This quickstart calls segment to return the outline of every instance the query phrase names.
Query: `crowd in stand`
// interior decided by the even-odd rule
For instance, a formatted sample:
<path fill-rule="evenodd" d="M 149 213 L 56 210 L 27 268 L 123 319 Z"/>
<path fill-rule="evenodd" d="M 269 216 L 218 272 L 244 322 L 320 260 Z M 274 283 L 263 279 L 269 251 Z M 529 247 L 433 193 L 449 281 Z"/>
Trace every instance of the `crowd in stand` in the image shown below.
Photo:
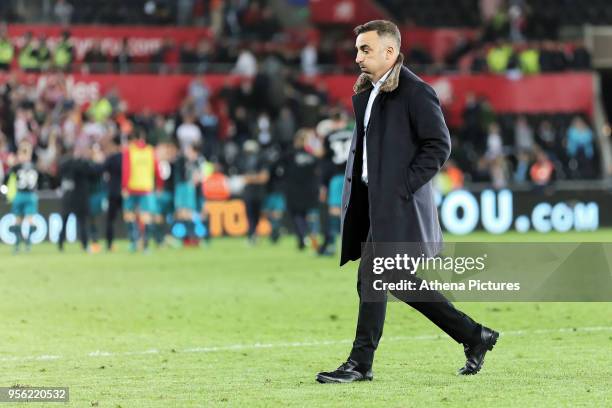
<path fill-rule="evenodd" d="M 269 63 L 261 66 L 261 70 L 252 78 L 245 77 L 236 87 L 228 85 L 213 95 L 207 85 L 205 76 L 196 76 L 188 87 L 185 100 L 175 115 L 163 115 L 146 112 L 131 115 L 126 112 L 126 106 L 116 89 L 111 89 L 97 100 L 80 106 L 68 92 L 65 77 L 62 73 L 49 74 L 44 81 L 20 82 L 11 74 L 0 88 L 0 136 L 2 156 L 14 151 L 22 141 L 29 140 L 35 147 L 35 152 L 47 174 L 53 174 L 56 161 L 62 151 L 81 145 L 89 145 L 121 137 L 125 139 L 135 124 L 146 129 L 147 141 L 152 144 L 171 139 L 181 146 L 196 143 L 202 147 L 204 155 L 210 160 L 224 161 L 230 169 L 246 140 L 256 140 L 260 145 L 277 144 L 284 147 L 291 145 L 296 131 L 302 127 L 314 128 L 331 108 L 326 90 L 322 85 L 302 80 L 279 64 Z"/>
<path fill-rule="evenodd" d="M 189 26 L 210 26 L 217 35 L 270 40 L 279 30 L 278 20 L 267 0 L 107 0 L 102 2 L 98 0 L 55 0 L 43 1 L 21 0 L 4 0 L 0 5 L 3 18 L 12 23 L 41 22 L 60 24 L 148 25 L 161 26 L 166 25 Z"/>
<path fill-rule="evenodd" d="M 600 173 L 595 136 L 585 116 L 580 113 L 516 115 L 495 113 L 485 98 L 479 98 L 472 94 L 468 94 L 463 116 L 463 126 L 451 135 L 453 148 L 451 157 L 440 177 L 440 190 L 445 191 L 461 187 L 467 182 L 483 182 L 497 189 L 515 186 L 533 186 L 537 188 L 551 186 L 556 180 L 582 180 L 599 178 Z"/>
<path fill-rule="evenodd" d="M 459 39 L 455 47 L 448 53 L 443 62 L 434 62 L 433 57 L 427 52 L 423 46 L 416 45 L 408 51 L 407 60 L 409 65 L 415 72 L 433 74 L 443 74 L 449 71 L 464 71 L 474 73 L 487 73 L 517 75 L 532 75 L 544 73 L 571 71 L 586 71 L 591 70 L 591 57 L 589 52 L 583 44 L 577 43 L 567 43 L 547 40 L 545 41 L 514 44 L 501 40 L 497 40 L 493 43 L 484 45 L 475 40 L 468 40 L 464 37 Z"/>
<path fill-rule="evenodd" d="M 38 175 L 26 194 L 38 190 L 63 190 L 67 174 L 85 170 L 101 177 L 94 160 L 100 162 L 134 146 L 136 158 L 155 149 L 157 158 L 174 156 L 173 163 L 181 163 L 181 183 L 193 183 L 187 196 L 195 195 L 192 214 L 207 218 L 201 197 L 206 189 L 203 176 L 196 181 L 194 176 L 206 170 L 228 182 L 216 198 L 239 194 L 245 200 L 249 238 L 254 239 L 261 211 L 268 211 L 273 237 L 277 236 L 286 196 L 300 247 L 304 248 L 308 234 L 320 253 L 333 253 L 334 238 L 339 228 L 338 212 L 329 212 L 323 246 L 317 246 L 319 198 L 325 204 L 325 194 L 335 191 L 327 206 L 337 205 L 343 174 L 335 154 L 346 160 L 354 121 L 345 107 L 333 104 L 323 82 L 312 79 L 324 64 L 355 69 L 352 39 L 335 45 L 327 40 L 318 45 L 308 40 L 301 49 L 270 41 L 276 30 L 266 30 L 256 16 L 272 17 L 253 4 L 237 20 L 254 36 L 245 47 L 244 38 L 220 37 L 217 41 L 202 40 L 195 45 L 178 45 L 169 40 L 145 65 L 133 63 L 127 39 L 116 56 L 105 55 L 99 44 L 95 42 L 82 61 L 77 61 L 70 33 L 66 30 L 52 50 L 45 39 L 28 35 L 18 51 L 2 32 L 0 36 L 0 69 L 8 71 L 0 88 L 0 181 L 6 173 L 15 175 L 15 163 L 22 163 Z M 485 98 L 468 94 L 461 128 L 451 130 L 453 147 L 452 156 L 435 180 L 439 190 L 444 193 L 474 181 L 498 188 L 521 186 L 543 190 L 558 180 L 594 179 L 600 177 L 598 144 L 587 118 L 584 114 L 510 115 L 495 113 Z M 162 73 L 187 72 L 196 74 L 185 90 L 186 95 L 177 111 L 169 115 L 148 112 L 130 113 L 117 88 L 111 88 L 96 100 L 82 103 L 68 90 L 66 74 L 72 71 L 129 73 L 147 71 Z M 569 69 L 588 69 L 591 63 L 584 47 L 567 45 L 547 41 L 536 48 L 519 40 L 509 45 L 504 36 L 494 37 L 492 46 L 468 42 L 458 44 L 447 59 L 447 66 L 458 64 L 463 57 L 473 55 L 472 68 L 476 71 L 536 73 Z M 215 63 L 224 63 L 241 78 L 236 86 L 228 83 L 214 94 L 207 83 L 206 73 L 212 72 Z M 163 231 L 153 204 L 148 209 L 152 214 L 143 233 L 145 244 L 154 236 L 161 242 Z M 418 71 L 420 66 L 431 69 L 426 50 L 413 49 L 408 55 L 408 65 Z M 48 72 L 43 76 L 20 82 L 11 67 L 16 63 L 25 72 Z M 170 216 L 193 235 L 197 229 L 190 216 L 182 218 L 179 210 Z M 133 249 L 137 247 L 138 228 L 127 217 Z M 327 146 L 333 133 L 338 137 L 336 146 Z M 131 211 L 124 204 L 124 217 Z M 86 156 L 88 161 L 84 168 L 81 160 Z M 32 159 L 19 159 L 32 154 Z"/>
<path fill-rule="evenodd" d="M 30 138 L 43 171 L 51 176 L 42 183 L 54 184 L 52 175 L 58 154 L 75 146 L 121 137 L 125 139 L 135 124 L 144 127 L 150 144 L 170 138 L 181 146 L 197 142 L 206 158 L 223 164 L 227 173 L 236 172 L 244 142 L 254 140 L 262 146 L 277 145 L 281 150 L 290 146 L 298 129 L 315 127 L 331 108 L 324 84 L 299 78 L 301 73 L 314 74 L 325 64 L 355 69 L 352 39 L 334 45 L 325 39 L 318 45 L 308 41 L 301 50 L 270 42 L 278 31 L 278 22 L 263 2 L 228 1 L 222 2 L 209 1 L 206 7 L 223 4 L 219 32 L 226 34 L 214 41 L 202 40 L 195 45 L 179 46 L 169 40 L 144 68 L 154 72 L 180 72 L 182 62 L 190 72 L 207 73 L 213 64 L 222 63 L 232 67 L 230 71 L 245 77 L 236 88 L 227 86 L 213 96 L 207 86 L 205 76 L 197 76 L 189 86 L 186 99 L 175 115 L 165 116 L 146 112 L 130 115 L 115 89 L 86 106 L 78 106 L 67 92 L 63 74 L 50 75 L 42 87 L 36 84 L 19 84 L 14 77 L 4 84 L 0 104 L 1 156 L 13 152 L 22 140 Z M 496 119 L 485 101 L 471 96 L 466 108 L 463 129 L 455 129 L 455 163 L 468 179 L 490 181 L 497 187 L 533 179 L 525 169 L 542 158 L 543 151 L 553 164 L 555 179 L 575 179 L 596 177 L 594 136 L 583 120 L 548 121 L 540 118 L 519 119 Z M 560 43 L 545 40 L 538 49 L 523 41 L 530 31 L 515 22 L 515 3 L 508 9 L 499 8 L 483 29 L 482 41 L 495 41 L 486 53 L 469 39 L 462 40 L 447 58 L 446 64 L 451 67 L 467 54 L 474 54 L 472 69 L 497 72 L 518 69 L 527 74 L 568 69 L 587 69 L 590 64 L 588 52 L 581 46 L 568 47 Z M 67 30 L 52 51 L 47 47 L 45 39 L 27 36 L 23 47 L 17 51 L 3 32 L 0 38 L 0 69 L 9 69 L 14 59 L 24 71 L 70 72 L 77 64 L 70 34 Z M 104 54 L 97 42 L 86 54 L 80 69 L 90 72 L 136 72 L 140 69 L 129 54 L 127 39 L 120 52 L 114 57 Z M 429 66 L 431 59 L 423 49 L 414 49 L 408 53 L 408 67 Z M 69 15 L 70 1 L 60 0 L 55 3 L 55 14 Z M 242 35 L 260 45 L 253 47 L 242 47 Z M 163 9 L 163 2 L 153 2 L 148 11 Z M 315 138 L 308 142 L 315 148 L 323 142 Z M 516 129 L 516 142 L 507 136 Z"/>
<path fill-rule="evenodd" d="M 147 148 L 155 151 L 156 160 L 167 160 L 172 156 L 172 173 L 185 174 L 181 160 L 197 163 L 190 165 L 189 176 L 182 176 L 181 183 L 196 183 L 190 176 L 209 174 L 204 189 L 192 185 L 187 199 L 191 213 L 205 217 L 201 199 L 202 191 L 227 200 L 230 193 L 244 197 L 249 223 L 249 238 L 254 239 L 259 217 L 264 208 L 269 209 L 274 234 L 277 238 L 284 205 L 278 198 L 280 188 L 285 190 L 286 208 L 295 222 L 299 248 L 304 248 L 306 235 L 318 236 L 318 218 L 319 186 L 338 174 L 328 171 L 326 180 L 322 174 L 325 151 L 347 159 L 351 133 L 343 133 L 342 151 L 325 149 L 323 136 L 333 131 L 350 127 L 342 108 L 330 105 L 325 89 L 299 80 L 279 66 L 272 65 L 257 74 L 253 80 L 246 78 L 236 87 L 227 86 L 213 96 L 203 76 L 195 77 L 186 90 L 186 96 L 177 113 L 168 116 L 146 112 L 127 114 L 125 103 L 114 88 L 97 100 L 81 105 L 68 93 L 64 73 L 48 75 L 43 82 L 19 83 L 14 75 L 0 88 L 0 172 L 5 184 L 1 191 L 9 197 L 12 185 L 18 189 L 12 205 L 21 199 L 34 203 L 32 196 L 39 190 L 55 190 L 66 196 L 66 185 L 74 184 L 73 179 L 86 180 L 93 174 L 98 185 L 104 172 L 95 170 L 95 161 L 101 163 L 117 155 L 117 148 L 124 149 L 123 166 L 119 165 L 119 179 L 125 179 L 125 169 L 154 161 L 143 158 Z M 137 248 L 138 233 L 133 220 L 128 219 L 133 201 L 128 190 L 123 196 L 124 219 L 130 227 L 133 251 Z M 172 225 L 185 225 L 190 236 L 197 232 L 190 216 L 183 220 L 178 212 L 171 212 Z M 145 248 L 159 230 L 150 215 L 143 234 Z M 215 173 L 237 183 L 218 189 L 212 188 Z M 147 204 L 140 194 L 141 211 L 157 216 L 158 203 Z M 172 179 L 162 186 L 185 202 L 185 194 L 178 194 L 178 184 L 168 188 Z M 89 209 L 81 212 L 79 226 L 88 225 Z M 89 249 L 87 231 L 79 231 L 84 249 Z M 83 200 L 77 197 L 68 204 L 79 208 Z M 28 174 L 37 174 L 29 178 L 16 166 L 27 166 Z M 110 227 L 117 212 L 110 211 L 108 217 Z M 264 207 L 263 201 L 270 198 L 275 205 Z M 112 188 L 108 187 L 108 201 L 113 203 Z M 22 238 L 28 248 L 31 233 Z M 133 154 L 140 159 L 126 160 L 126 154 Z M 155 186 L 148 185 L 147 201 Z M 328 245 L 316 248 L 326 253 Z M 19 229 L 13 228 L 16 236 L 21 237 Z M 71 210 L 66 209 L 64 225 Z M 161 165 L 156 173 L 165 173 Z M 331 230 L 339 229 L 337 221 Z M 14 249 L 19 250 L 20 237 Z M 168 149 L 179 152 L 171 155 Z"/>
<path fill-rule="evenodd" d="M 527 33 L 531 36 L 542 36 L 549 38 L 558 34 L 558 28 L 563 25 L 570 26 L 580 26 L 585 24 L 600 25 L 612 25 L 612 13 L 610 13 L 607 0 L 564 0 L 560 1 L 550 0 L 442 0 L 430 1 L 408 0 L 375 0 L 382 6 L 398 21 L 404 24 L 437 27 L 477 27 L 488 23 L 492 29 L 503 30 L 513 30 L 515 35 Z"/>
<path fill-rule="evenodd" d="M 44 82 L 20 83 L 13 76 L 1 87 L 0 98 L 0 171 L 8 168 L 7 157 L 25 140 L 34 145 L 34 152 L 41 175 L 39 182 L 41 188 L 57 188 L 57 163 L 63 152 L 83 146 L 102 145 L 116 138 L 125 141 L 135 126 L 145 130 L 147 142 L 153 145 L 170 141 L 182 148 L 197 144 L 206 160 L 220 164 L 227 175 L 238 175 L 245 143 L 253 140 L 262 148 L 272 147 L 279 155 L 291 148 L 296 133 L 303 128 L 314 129 L 321 120 L 329 116 L 330 110 L 343 108 L 331 105 L 325 88 L 320 84 L 301 80 L 279 66 L 271 65 L 267 71 L 259 72 L 253 80 L 245 78 L 235 87 L 227 85 L 214 95 L 207 85 L 205 76 L 196 76 L 186 91 L 186 96 L 179 110 L 173 116 L 146 112 L 129 115 L 117 89 L 111 89 L 98 100 L 79 106 L 66 90 L 65 77 L 61 74 L 49 75 Z M 599 176 L 597 147 L 592 130 L 583 115 L 553 115 L 519 116 L 495 114 L 485 99 L 469 94 L 461 128 L 453 130 L 453 154 L 450 166 L 457 166 L 466 181 L 486 181 L 497 187 L 530 182 L 548 184 L 555 180 L 595 178 Z M 542 158 L 541 152 L 550 161 L 553 171 L 548 179 L 535 179 L 529 169 Z M 321 150 L 323 135 L 313 131 L 305 143 L 314 152 Z"/>
<path fill-rule="evenodd" d="M 297 34 L 283 28 L 281 19 L 265 1 L 234 0 L 230 1 L 193 1 L 181 2 L 152 1 L 148 2 L 105 2 L 105 8 L 95 14 L 102 19 L 107 8 L 114 14 L 123 9 L 122 15 L 131 16 L 124 23 L 139 23 L 146 14 L 177 17 L 184 6 L 188 10 L 189 22 L 198 21 L 200 26 L 210 27 L 212 38 L 179 44 L 167 38 L 157 52 L 147 58 L 134 58 L 131 52 L 129 39 L 124 39 L 119 52 L 111 52 L 101 47 L 101 40 L 95 41 L 84 56 L 76 58 L 72 49 L 74 38 L 62 38 L 60 50 L 66 59 L 59 68 L 87 72 L 150 72 L 163 73 L 226 72 L 234 66 L 239 70 L 244 65 L 251 66 L 267 56 L 273 56 L 284 64 L 308 74 L 320 72 L 355 72 L 353 38 L 346 33 L 350 30 L 320 28 L 326 32 L 318 40 L 306 30 Z M 457 71 L 527 74 L 573 70 L 589 70 L 591 66 L 590 53 L 581 42 L 563 42 L 558 40 L 559 25 L 541 13 L 531 13 L 526 3 L 520 1 L 496 2 L 497 6 L 483 13 L 480 25 L 472 34 L 459 36 L 450 51 L 439 60 L 434 59 L 430 51 L 418 44 L 404 50 L 407 56 L 407 64 L 417 72 L 434 74 Z M 57 46 L 49 49 L 46 38 L 33 38 L 27 35 L 24 45 L 18 49 L 2 34 L 0 41 L 0 68 L 16 59 L 20 68 L 28 70 L 46 70 L 56 67 Z M 72 19 L 73 12 L 88 10 L 88 2 L 82 2 L 74 8 L 68 0 L 58 0 L 50 11 L 59 22 L 79 22 Z M 122 23 L 121 19 L 112 22 Z"/>
<path fill-rule="evenodd" d="M 307 239 L 320 254 L 332 254 L 339 227 L 338 211 L 331 211 L 338 202 L 344 177 L 342 160 L 346 161 L 352 133 L 350 115 L 340 106 L 331 106 L 325 89 L 315 83 L 300 80 L 281 66 L 272 65 L 256 74 L 253 80 L 245 77 L 236 88 L 228 85 L 214 95 L 207 86 L 205 76 L 196 76 L 186 90 L 186 96 L 178 112 L 169 116 L 147 112 L 129 115 L 117 89 L 111 89 L 97 100 L 79 105 L 68 92 L 63 73 L 48 75 L 43 82 L 19 83 L 13 75 L 0 89 L 0 174 L 5 183 L 1 192 L 10 194 L 11 176 L 17 174 L 17 195 L 13 197 L 13 209 L 26 199 L 42 189 L 59 191 L 65 197 L 73 197 L 63 212 L 64 232 L 69 214 L 84 203 L 80 195 L 69 195 L 64 191 L 75 179 L 96 179 L 82 183 L 91 206 L 101 213 L 100 196 L 107 197 L 114 210 L 107 213 L 107 247 L 112 249 L 113 223 L 123 198 L 123 212 L 133 251 L 153 239 L 162 245 L 166 234 L 176 228 L 185 230 L 187 239 L 197 239 L 198 228 L 206 230 L 207 213 L 203 203 L 207 191 L 217 199 L 228 199 L 232 194 L 242 197 L 246 207 L 249 240 L 254 243 L 261 213 L 265 211 L 272 225 L 272 239 L 277 239 L 283 215 L 286 210 L 294 223 L 299 249 L 305 249 Z M 543 191 L 555 181 L 598 178 L 597 147 L 593 132 L 582 115 L 513 116 L 496 114 L 484 99 L 468 95 L 462 127 L 451 131 L 453 148 L 451 158 L 434 181 L 442 193 L 462 187 L 469 182 L 483 182 L 496 189 L 521 185 Z M 140 164 L 148 148 L 151 181 L 154 175 L 153 160 L 172 160 L 167 166 L 183 178 L 166 179 L 160 186 L 164 188 L 146 205 L 143 197 L 153 197 L 154 187 L 151 183 L 146 196 L 130 194 L 130 190 L 112 193 L 112 183 L 100 175 L 115 172 L 115 185 L 130 186 L 125 182 L 126 154 L 135 154 Z M 92 250 L 87 238 L 98 234 L 86 231 L 91 224 L 89 209 L 77 214 L 83 249 Z M 21 241 L 29 248 L 32 232 L 22 237 L 21 218 L 10 230 L 16 235 L 15 251 Z M 147 216 L 144 230 L 139 230 L 132 217 L 134 201 Z M 324 231 L 320 230 L 320 199 L 330 209 Z M 176 211 L 161 212 L 163 196 L 174 197 Z M 337 136 L 337 146 L 330 145 L 332 133 Z M 224 188 L 212 188 L 219 177 Z M 180 204 L 189 209 L 188 215 L 184 216 Z M 103 170 L 96 170 L 96 163 L 104 163 Z M 101 179 L 110 183 L 106 192 Z M 31 223 L 27 210 L 24 223 Z M 178 184 L 189 187 L 186 194 Z M 317 242 L 322 231 L 323 246 Z M 63 248 L 63 231 L 58 245 Z M 164 166 L 154 172 L 162 174 Z"/>
<path fill-rule="evenodd" d="M 325 39 L 317 46 L 313 41 L 307 41 L 300 46 L 290 43 L 271 43 L 264 45 L 257 43 L 246 43 L 226 38 L 215 41 L 203 38 L 196 43 L 178 44 L 170 39 L 165 40 L 159 50 L 148 58 L 134 58 L 130 51 L 129 41 L 124 38 L 118 51 L 112 54 L 107 50 L 102 49 L 100 40 L 92 42 L 91 46 L 80 61 L 76 57 L 69 31 L 64 32 L 58 44 L 51 50 L 45 38 L 26 34 L 23 47 L 17 49 L 1 30 L 0 33 L 0 70 L 7 70 L 13 64 L 24 71 L 39 72 L 54 70 L 89 73 L 222 73 L 233 72 L 250 75 L 258 63 L 265 59 L 274 58 L 284 65 L 308 75 L 324 72 L 354 72 L 353 47 L 352 41 L 345 40 L 338 45 Z M 583 45 L 549 41 L 512 44 L 499 40 L 487 46 L 479 46 L 474 42 L 461 37 L 442 62 L 436 62 L 424 47 L 417 45 L 407 51 L 407 63 L 415 72 L 437 74 L 464 69 L 476 73 L 488 72 L 501 74 L 514 72 L 530 75 L 551 72 L 591 70 L 591 60 L 589 52 Z"/>
<path fill-rule="evenodd" d="M 198 23 L 201 18 L 219 8 L 229 8 L 235 4 L 240 5 L 248 2 L 242 1 L 205 0 L 109 0 L 102 2 L 95 0 L 63 0 L 43 1 L 5 0 L 0 9 L 11 22 L 39 21 L 63 24 L 127 24 L 150 25 L 182 25 Z"/>
<path fill-rule="evenodd" d="M 482 14 L 480 26 L 476 30 L 473 36 L 461 35 L 451 50 L 442 61 L 435 62 L 431 55 L 421 46 L 416 46 L 408 51 L 408 61 L 412 61 L 417 70 L 423 72 L 437 72 L 447 70 L 468 70 L 475 73 L 488 72 L 499 74 L 509 73 L 530 75 L 549 72 L 558 72 L 570 70 L 582 71 L 591 69 L 591 57 L 587 48 L 579 41 L 567 42 L 559 41 L 559 21 L 546 13 L 532 11 L 526 1 L 493 1 L 493 6 L 488 9 L 481 3 Z"/>
<path fill-rule="evenodd" d="M 68 29 L 61 34 L 61 38 L 50 48 L 48 39 L 43 36 L 37 37 L 28 32 L 24 37 L 22 46 L 18 48 L 7 35 L 5 27 L 0 27 L 0 70 L 8 70 L 14 67 L 26 72 L 44 72 L 55 71 L 91 73 L 158 73 L 162 74 L 183 73 L 233 73 L 251 75 L 257 63 L 273 58 L 279 62 L 296 70 L 309 74 L 318 73 L 316 49 L 311 42 L 307 42 L 302 49 L 289 42 L 273 43 L 247 42 L 226 37 L 215 40 L 204 38 L 192 43 L 177 44 L 172 38 L 166 38 L 155 52 L 148 56 L 134 57 L 129 39 L 125 38 L 121 40 L 118 50 L 103 49 L 101 39 L 93 39 L 82 57 L 77 56 L 74 44 L 75 40 Z"/>

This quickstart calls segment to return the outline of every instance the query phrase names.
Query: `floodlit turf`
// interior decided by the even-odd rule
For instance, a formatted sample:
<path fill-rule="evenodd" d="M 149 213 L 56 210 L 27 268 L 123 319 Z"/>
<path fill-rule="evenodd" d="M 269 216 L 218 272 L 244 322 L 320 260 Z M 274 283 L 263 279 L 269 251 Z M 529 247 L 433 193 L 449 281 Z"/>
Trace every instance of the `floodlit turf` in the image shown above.
<path fill-rule="evenodd" d="M 36 246 L 31 253 L 12 256 L 7 246 L 0 246 L 1 314 L 0 385 L 70 386 L 70 406 L 128 407 L 275 406 L 384 406 L 395 407 L 508 406 L 535 407 L 582 406 L 595 407 L 612 405 L 610 382 L 612 374 L 612 303 L 465 303 L 458 306 L 478 320 L 503 332 L 479 376 L 464 378 L 453 374 L 465 362 L 461 348 L 408 306 L 390 303 L 385 331 L 374 366 L 374 382 L 345 385 L 320 385 L 313 380 L 318 370 L 333 369 L 347 357 L 354 332 L 357 299 L 355 291 L 356 263 L 338 269 L 336 259 L 323 259 L 294 250 L 294 242 L 286 238 L 278 247 L 262 241 L 255 249 L 239 239 L 215 240 L 210 248 L 154 250 L 150 255 L 128 254 L 125 243 L 113 254 L 84 255 L 74 243 L 65 254 L 58 254 L 51 245 Z M 450 239 L 532 241 L 611 241 L 612 231 L 564 235 L 511 234 L 500 237 L 482 234 Z M 50 403 L 31 406 L 64 406 Z"/>

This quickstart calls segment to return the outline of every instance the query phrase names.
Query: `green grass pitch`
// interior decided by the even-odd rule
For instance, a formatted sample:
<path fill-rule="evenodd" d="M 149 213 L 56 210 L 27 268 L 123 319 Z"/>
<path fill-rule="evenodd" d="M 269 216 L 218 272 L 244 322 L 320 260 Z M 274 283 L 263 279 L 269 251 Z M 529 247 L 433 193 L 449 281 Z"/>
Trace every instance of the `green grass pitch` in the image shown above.
<path fill-rule="evenodd" d="M 357 299 L 355 291 L 356 262 L 339 269 L 336 258 L 320 258 L 295 250 L 294 241 L 286 237 L 277 247 L 262 241 L 253 249 L 241 239 L 218 239 L 208 248 L 155 250 L 149 255 L 127 253 L 125 242 L 114 254 L 84 255 L 73 243 L 62 256 L 49 244 L 35 247 L 31 253 L 14 256 L 6 245 L 0 247 L 1 312 L 0 385 L 70 386 L 70 403 L 26 404 L 30 406 L 119 407 L 188 407 L 223 406 L 250 407 L 293 406 L 451 407 L 468 405 L 506 407 L 612 406 L 612 303 L 463 303 L 458 306 L 481 322 L 503 332 L 479 375 L 467 378 L 453 375 L 464 362 L 463 349 L 413 310 L 400 303 L 390 302 L 384 334 L 374 365 L 374 382 L 345 385 L 317 384 L 314 380 L 316 372 L 335 368 L 347 357 L 355 326 Z M 564 235 L 510 234 L 499 237 L 479 233 L 455 240 L 562 241 L 611 241 L 612 230 L 593 233 L 575 233 Z"/>

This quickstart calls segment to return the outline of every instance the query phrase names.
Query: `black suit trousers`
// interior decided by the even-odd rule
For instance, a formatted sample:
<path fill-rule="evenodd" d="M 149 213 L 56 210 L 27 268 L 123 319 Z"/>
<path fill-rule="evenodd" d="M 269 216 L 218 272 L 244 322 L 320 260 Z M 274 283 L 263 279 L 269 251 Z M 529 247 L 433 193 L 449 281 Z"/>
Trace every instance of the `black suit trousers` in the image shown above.
<path fill-rule="evenodd" d="M 356 333 L 350 358 L 364 366 L 371 366 L 373 361 L 375 351 L 382 336 L 387 304 L 386 297 L 384 301 L 370 302 L 362 301 L 361 292 L 361 279 L 363 268 L 368 268 L 367 271 L 372 271 L 373 254 L 372 235 L 371 230 L 369 231 L 367 241 L 363 247 L 358 273 L 357 290 L 360 300 Z M 477 323 L 468 316 L 454 307 L 441 293 L 432 291 L 428 294 L 428 298 L 433 301 L 422 302 L 406 301 L 407 304 L 417 310 L 451 337 L 459 343 L 469 345 L 479 343 L 480 337 L 481 325 Z"/>

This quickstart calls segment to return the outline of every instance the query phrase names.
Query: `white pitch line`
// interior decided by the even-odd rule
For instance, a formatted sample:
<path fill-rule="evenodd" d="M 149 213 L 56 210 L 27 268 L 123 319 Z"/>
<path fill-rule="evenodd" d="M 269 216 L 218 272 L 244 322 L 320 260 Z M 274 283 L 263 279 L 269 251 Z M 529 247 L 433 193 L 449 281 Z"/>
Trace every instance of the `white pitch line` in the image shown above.
<path fill-rule="evenodd" d="M 53 355 L 42 355 L 38 356 L 20 356 L 4 357 L 0 358 L 0 361 L 20 361 L 37 360 L 41 361 L 48 360 L 55 360 L 63 358 L 61 357 L 63 356 Z"/>
<path fill-rule="evenodd" d="M 349 344 L 353 341 L 349 339 L 341 339 L 339 340 L 311 341 L 276 343 L 267 343 L 237 344 L 222 346 L 196 347 L 176 350 L 177 353 L 208 353 L 230 351 L 282 348 L 289 348 L 310 347 Z M 518 336 L 538 334 L 565 333 L 595 332 L 604 331 L 612 331 L 612 326 L 596 326 L 592 327 L 583 327 L 551 329 L 522 330 L 506 331 L 500 333 L 500 336 Z M 116 352 L 110 352 L 97 350 L 86 354 L 87 357 L 109 357 L 126 356 L 159 354 L 163 352 L 171 352 L 167 350 L 151 349 L 142 351 Z M 41 355 L 39 356 L 16 356 L 0 357 L 0 362 L 19 361 L 34 361 L 57 360 L 65 357 L 57 355 Z M 447 337 L 441 333 L 436 335 L 399 336 L 383 338 L 383 342 L 396 341 L 435 340 Z"/>

